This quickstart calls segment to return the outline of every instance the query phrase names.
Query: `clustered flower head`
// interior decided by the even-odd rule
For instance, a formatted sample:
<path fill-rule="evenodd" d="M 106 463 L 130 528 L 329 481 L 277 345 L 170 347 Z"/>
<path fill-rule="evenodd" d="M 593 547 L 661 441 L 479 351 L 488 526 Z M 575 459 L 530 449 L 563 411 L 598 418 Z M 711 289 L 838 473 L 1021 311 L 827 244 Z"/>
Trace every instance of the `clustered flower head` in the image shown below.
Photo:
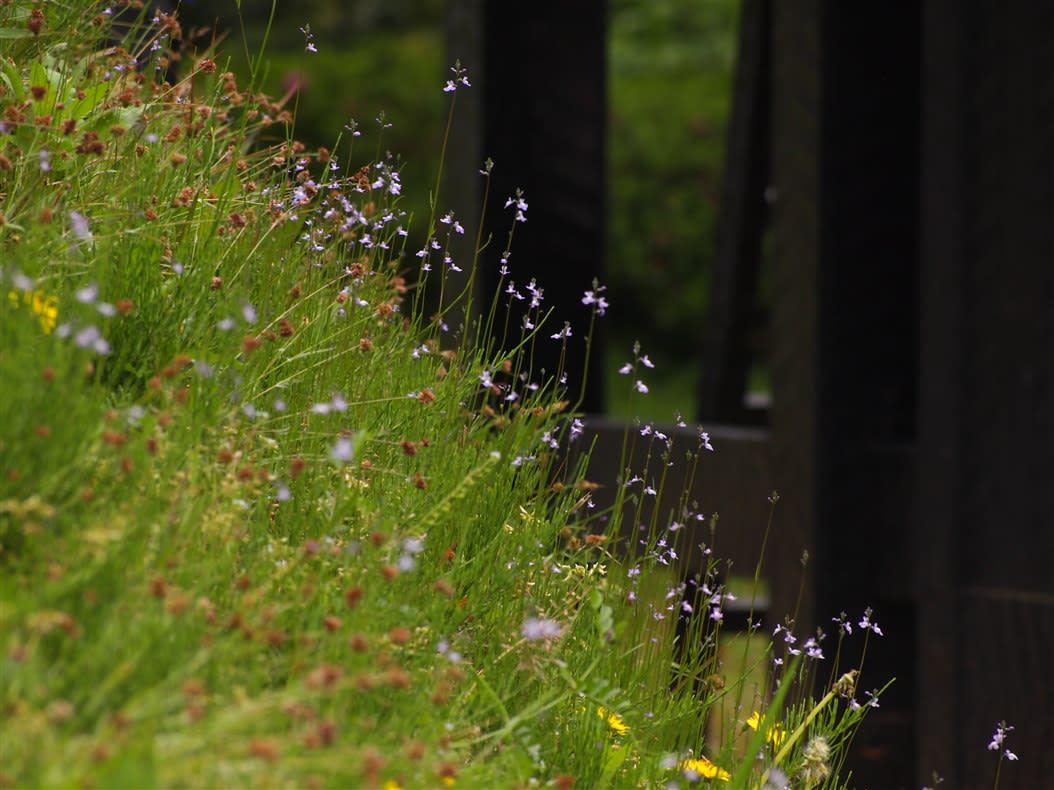
<path fill-rule="evenodd" d="M 816 736 L 807 742 L 802 754 L 803 758 L 798 774 L 802 787 L 807 790 L 819 786 L 830 774 L 830 768 L 827 762 L 830 756 L 830 745 L 824 736 Z"/>

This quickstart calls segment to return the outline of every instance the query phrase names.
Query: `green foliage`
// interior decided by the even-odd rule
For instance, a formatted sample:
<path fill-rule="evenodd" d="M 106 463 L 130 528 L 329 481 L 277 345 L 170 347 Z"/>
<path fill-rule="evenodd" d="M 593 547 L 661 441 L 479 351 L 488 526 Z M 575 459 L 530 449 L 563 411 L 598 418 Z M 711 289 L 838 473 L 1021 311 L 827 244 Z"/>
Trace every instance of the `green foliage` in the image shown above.
<path fill-rule="evenodd" d="M 610 222 L 607 271 L 612 300 L 621 310 L 611 329 L 615 345 L 625 348 L 636 339 L 666 363 L 691 368 L 697 355 L 707 304 L 727 118 L 730 106 L 738 4 L 733 0 L 688 3 L 666 0 L 657 3 L 623 2 L 613 4 L 609 42 L 610 113 L 609 146 Z M 695 399 L 690 385 L 677 403 L 681 411 L 689 414 Z"/>
<path fill-rule="evenodd" d="M 0 38 L 0 119 L 0 382 L 0 786 L 201 787 L 489 787 L 518 785 L 645 787 L 736 774 L 753 787 L 777 756 L 769 743 L 760 762 L 708 734 L 715 702 L 746 682 L 720 676 L 721 618 L 699 615 L 678 640 L 675 626 L 685 588 L 668 566 L 683 534 L 653 519 L 637 553 L 615 546 L 624 514 L 644 496 L 625 482 L 616 511 L 588 516 L 591 485 L 558 451 L 575 417 L 552 380 L 533 382 L 525 361 L 536 342 L 550 342 L 548 324 L 504 350 L 471 343 L 422 315 L 426 291 L 443 287 L 442 250 L 453 227 L 432 221 L 423 229 L 439 246 L 420 262 L 434 268 L 412 288 L 400 274 L 406 222 L 393 158 L 333 144 L 334 155 L 294 141 L 285 107 L 226 72 L 214 51 L 184 57 L 176 74 L 169 69 L 180 30 L 171 17 L 133 27 L 123 48 L 111 48 L 102 5 L 40 9 L 26 1 L 0 7 L 0 30 L 30 32 Z M 706 613 L 724 600 L 717 559 L 696 580 L 695 610 Z M 829 721 L 807 708 L 768 711 L 788 731 Z M 848 711 L 831 727 L 833 743 L 864 715 L 827 696 L 821 705 Z M 807 699 L 806 672 L 784 670 L 777 682 Z M 790 772 L 800 759 L 797 747 L 776 761 Z M 474 336 L 489 336 L 486 305 Z M 659 443 L 655 463 L 672 461 Z"/>

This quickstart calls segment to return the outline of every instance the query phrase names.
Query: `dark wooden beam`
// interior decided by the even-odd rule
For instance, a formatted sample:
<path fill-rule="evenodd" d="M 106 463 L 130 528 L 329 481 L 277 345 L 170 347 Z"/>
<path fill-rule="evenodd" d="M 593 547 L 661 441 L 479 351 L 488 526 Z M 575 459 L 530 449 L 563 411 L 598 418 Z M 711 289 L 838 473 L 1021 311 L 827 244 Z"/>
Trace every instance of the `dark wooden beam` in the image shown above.
<path fill-rule="evenodd" d="M 965 328 L 961 268 L 964 259 L 963 148 L 962 107 L 964 100 L 964 30 L 957 0 L 938 0 L 926 4 L 923 18 L 921 223 L 923 230 L 920 240 L 920 331 L 919 468 L 916 497 L 918 508 L 913 528 L 919 542 L 915 557 L 916 586 L 919 594 L 916 710 L 918 731 L 917 782 L 932 784 L 932 771 L 944 777 L 949 787 L 961 786 L 955 757 L 957 721 L 961 715 L 958 640 L 960 613 L 955 590 L 959 572 L 959 551 L 955 540 L 962 483 L 958 458 L 964 451 L 965 424 L 960 399 L 948 396 L 960 387 L 963 353 L 961 341 Z"/>
<path fill-rule="evenodd" d="M 744 399 L 752 357 L 747 343 L 758 298 L 757 292 L 762 260 L 762 242 L 768 215 L 765 197 L 769 177 L 771 48 L 770 41 L 770 0 L 744 0 L 742 6 L 732 108 L 727 135 L 721 200 L 716 231 L 716 250 L 703 339 L 703 352 L 697 416 L 702 420 L 749 424 L 764 420 L 765 413 L 746 410 Z"/>

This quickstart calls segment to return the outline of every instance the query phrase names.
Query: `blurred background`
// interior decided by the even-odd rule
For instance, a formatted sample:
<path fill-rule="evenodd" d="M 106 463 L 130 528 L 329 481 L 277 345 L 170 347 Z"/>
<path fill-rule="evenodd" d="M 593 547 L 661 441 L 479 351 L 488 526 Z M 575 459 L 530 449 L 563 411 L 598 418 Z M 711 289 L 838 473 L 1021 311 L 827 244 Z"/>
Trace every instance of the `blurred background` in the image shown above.
<path fill-rule="evenodd" d="M 607 317 L 607 413 L 624 417 L 627 382 L 616 370 L 631 357 L 635 339 L 658 367 L 649 380 L 650 395 L 633 403 L 634 416 L 669 421 L 677 411 L 691 421 L 697 397 L 700 343 L 714 248 L 714 231 L 734 67 L 740 0 L 612 0 L 608 6 L 608 196 L 606 282 L 612 308 Z M 311 147 L 331 147 L 344 125 L 354 118 L 363 134 L 355 142 L 355 167 L 388 150 L 403 160 L 404 209 L 414 214 L 418 248 L 424 234 L 446 118 L 448 96 L 441 91 L 448 67 L 444 34 L 445 0 L 278 0 L 271 18 L 272 0 L 243 0 L 239 16 L 234 3 L 183 2 L 179 8 L 185 31 L 216 28 L 228 37 L 219 46 L 234 72 L 248 78 L 248 52 L 254 57 L 266 36 L 268 42 L 263 89 L 272 96 L 282 96 L 297 86 L 295 137 Z M 764 360 L 764 323 L 760 317 L 751 343 L 754 360 Z M 768 385 L 762 361 L 751 372 L 750 389 L 763 394 Z M 198 38 L 199 50 L 213 40 L 210 32 Z M 317 52 L 307 53 L 307 25 Z M 350 163 L 342 146 L 342 162 Z"/>

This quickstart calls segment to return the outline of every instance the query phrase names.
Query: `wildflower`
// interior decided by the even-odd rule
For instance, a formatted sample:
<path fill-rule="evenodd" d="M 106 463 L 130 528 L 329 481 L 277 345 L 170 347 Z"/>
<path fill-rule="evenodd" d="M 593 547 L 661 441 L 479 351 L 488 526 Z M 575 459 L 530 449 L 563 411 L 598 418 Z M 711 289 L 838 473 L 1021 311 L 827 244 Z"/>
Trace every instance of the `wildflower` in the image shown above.
<path fill-rule="evenodd" d="M 704 757 L 686 759 L 679 763 L 678 768 L 683 771 L 686 777 L 691 781 L 696 781 L 700 778 L 727 780 L 732 777 L 729 773 Z"/>
<path fill-rule="evenodd" d="M 816 638 L 810 637 L 803 646 L 808 657 L 813 659 L 820 660 L 825 659 L 821 648 Z"/>
<path fill-rule="evenodd" d="M 454 218 L 452 210 L 442 217 L 439 221 L 442 223 L 451 225 L 452 229 L 459 234 L 464 234 L 465 231 L 462 225 Z"/>
<path fill-rule="evenodd" d="M 649 391 L 648 387 L 639 379 L 635 381 L 634 387 L 638 393 L 647 394 Z"/>
<path fill-rule="evenodd" d="M 627 375 L 632 372 L 633 368 L 631 363 L 626 363 L 619 369 L 618 373 L 623 375 Z"/>
<path fill-rule="evenodd" d="M 761 790 L 787 790 L 790 786 L 790 780 L 784 773 L 777 768 L 772 767 L 769 772 L 768 777 Z"/>
<path fill-rule="evenodd" d="M 714 449 L 710 441 L 710 438 L 708 432 L 704 431 L 700 427 L 698 434 L 700 445 L 705 449 L 709 451 L 713 452 Z"/>
<path fill-rule="evenodd" d="M 536 280 L 533 278 L 526 287 L 532 297 L 529 304 L 531 308 L 539 307 L 543 299 L 544 289 L 537 286 Z"/>
<path fill-rule="evenodd" d="M 339 462 L 349 462 L 354 458 L 355 449 L 352 440 L 346 437 L 339 437 L 330 452 L 332 460 Z"/>
<path fill-rule="evenodd" d="M 836 623 L 843 634 L 848 635 L 852 634 L 852 625 L 844 611 L 839 614 L 839 617 L 831 617 L 832 621 Z"/>
<path fill-rule="evenodd" d="M 74 337 L 74 341 L 77 346 L 83 348 L 90 348 L 102 355 L 108 354 L 111 349 L 110 344 L 103 338 L 99 329 L 91 325 L 79 331 Z"/>
<path fill-rule="evenodd" d="M 618 735 L 622 735 L 628 732 L 629 728 L 619 714 L 608 710 L 602 706 L 598 706 L 597 711 L 597 715 L 606 722 L 610 730 Z"/>
<path fill-rule="evenodd" d="M 570 323 L 565 321 L 563 329 L 558 332 L 551 335 L 551 339 L 557 340 L 573 336 Z"/>
<path fill-rule="evenodd" d="M 879 626 L 871 620 L 871 618 L 873 611 L 871 607 L 867 607 L 862 619 L 858 624 L 859 627 L 864 630 L 871 630 L 878 636 L 883 636 L 883 633 Z"/>
<path fill-rule="evenodd" d="M 57 297 L 38 290 L 25 290 L 22 299 L 38 318 L 44 334 L 50 334 L 56 327 L 58 314 Z M 10 291 L 8 297 L 16 307 L 19 300 L 18 294 L 14 291 Z"/>
<path fill-rule="evenodd" d="M 530 617 L 525 619 L 521 627 L 521 634 L 525 640 L 532 641 L 554 639 L 561 636 L 563 629 L 557 622 L 546 618 Z"/>
<path fill-rule="evenodd" d="M 524 199 L 522 190 L 517 189 L 515 195 L 508 198 L 505 204 L 506 208 L 513 206 L 515 207 L 515 220 L 521 222 L 527 222 L 525 214 L 528 208 L 528 204 Z"/>
<path fill-rule="evenodd" d="M 309 23 L 299 29 L 305 36 L 306 45 L 304 50 L 310 53 L 316 53 L 318 52 L 317 48 L 313 42 L 315 36 L 311 31 Z"/>
<path fill-rule="evenodd" d="M 776 747 L 780 746 L 787 735 L 778 724 L 774 724 L 766 728 L 765 733 L 765 741 Z M 745 724 L 753 730 L 758 731 L 762 723 L 761 712 L 755 712 L 746 720 Z"/>
<path fill-rule="evenodd" d="M 576 439 L 583 433 L 585 425 L 579 418 L 574 418 L 569 431 L 569 440 L 573 442 Z"/>
<path fill-rule="evenodd" d="M 83 215 L 76 211 L 70 211 L 68 215 L 73 233 L 79 240 L 85 241 L 90 240 L 92 236 L 87 218 Z"/>
<path fill-rule="evenodd" d="M 1007 725 L 1005 721 L 999 722 L 990 742 L 987 747 L 988 750 L 997 751 L 1001 749 L 1008 733 L 1015 728 L 1011 725 Z M 1017 755 L 1008 749 L 1005 749 L 1002 756 L 1012 761 L 1018 760 Z"/>
<path fill-rule="evenodd" d="M 443 89 L 444 92 L 455 92 L 460 84 L 466 87 L 472 87 L 467 77 L 467 69 L 462 67 L 460 60 L 456 60 L 454 65 L 449 69 L 454 73 L 454 78 L 447 81 Z"/>
<path fill-rule="evenodd" d="M 600 286 L 595 279 L 593 285 L 593 290 L 586 291 L 581 301 L 583 305 L 595 305 L 596 314 L 599 316 L 605 315 L 606 309 L 610 306 L 606 299 L 600 294 L 605 290 L 605 286 Z"/>

